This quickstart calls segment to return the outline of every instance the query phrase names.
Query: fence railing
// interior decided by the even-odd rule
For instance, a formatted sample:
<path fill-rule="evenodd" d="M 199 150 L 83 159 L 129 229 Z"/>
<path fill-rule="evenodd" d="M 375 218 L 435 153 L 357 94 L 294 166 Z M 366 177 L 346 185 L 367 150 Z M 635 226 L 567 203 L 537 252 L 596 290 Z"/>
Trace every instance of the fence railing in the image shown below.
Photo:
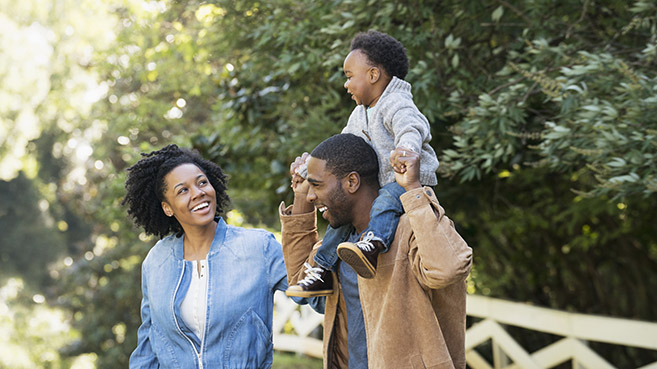
<path fill-rule="evenodd" d="M 476 295 L 468 295 L 467 304 L 467 316 L 483 319 L 469 327 L 466 332 L 466 359 L 468 366 L 474 369 L 491 369 L 496 368 L 519 369 L 550 368 L 565 362 L 571 362 L 573 368 L 598 369 L 610 369 L 615 367 L 592 349 L 586 343 L 592 341 L 657 351 L 657 323 L 587 315 L 544 308 Z M 274 349 L 300 353 L 315 357 L 322 357 L 322 341 L 313 334 L 323 322 L 323 316 L 315 312 L 308 306 L 299 306 L 289 299 L 282 293 L 277 293 L 275 297 L 274 330 Z M 505 329 L 507 325 L 550 334 L 561 337 L 555 342 L 534 352 L 529 352 L 518 343 Z M 488 361 L 476 350 L 491 341 L 493 364 Z M 657 362 L 640 367 L 642 369 L 657 369 Z"/>

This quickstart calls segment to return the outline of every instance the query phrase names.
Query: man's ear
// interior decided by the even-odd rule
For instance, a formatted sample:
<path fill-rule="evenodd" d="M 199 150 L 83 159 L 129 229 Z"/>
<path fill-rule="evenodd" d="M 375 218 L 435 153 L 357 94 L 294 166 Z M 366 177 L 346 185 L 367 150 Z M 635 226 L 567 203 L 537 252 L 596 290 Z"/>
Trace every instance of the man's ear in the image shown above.
<path fill-rule="evenodd" d="M 372 84 L 376 83 L 381 77 L 381 72 L 380 68 L 376 67 L 371 67 L 368 72 L 369 78 L 369 83 Z"/>
<path fill-rule="evenodd" d="M 166 216 L 170 217 L 173 216 L 173 210 L 169 204 L 163 201 L 161 204 L 163 210 Z"/>
<path fill-rule="evenodd" d="M 349 173 L 345 178 L 343 185 L 345 189 L 347 192 L 352 194 L 356 192 L 359 188 L 361 184 L 360 177 L 360 176 L 356 171 Z"/>

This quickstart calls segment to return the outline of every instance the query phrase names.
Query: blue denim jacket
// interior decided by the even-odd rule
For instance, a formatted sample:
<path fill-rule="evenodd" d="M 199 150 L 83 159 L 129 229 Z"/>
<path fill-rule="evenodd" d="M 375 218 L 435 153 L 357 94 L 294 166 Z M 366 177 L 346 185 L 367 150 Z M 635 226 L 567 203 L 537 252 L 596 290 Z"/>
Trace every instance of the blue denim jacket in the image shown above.
<path fill-rule="evenodd" d="M 138 344 L 130 358 L 130 368 L 271 368 L 273 345 L 272 338 L 273 296 L 275 290 L 287 290 L 287 281 L 281 246 L 270 232 L 229 226 L 220 218 L 208 256 L 208 295 L 205 336 L 199 339 L 184 323 L 180 314 L 180 306 L 190 282 L 194 264 L 183 259 L 183 237 L 169 236 L 161 240 L 151 249 L 142 265 L 142 294 L 141 313 L 142 323 L 138 331 Z"/>

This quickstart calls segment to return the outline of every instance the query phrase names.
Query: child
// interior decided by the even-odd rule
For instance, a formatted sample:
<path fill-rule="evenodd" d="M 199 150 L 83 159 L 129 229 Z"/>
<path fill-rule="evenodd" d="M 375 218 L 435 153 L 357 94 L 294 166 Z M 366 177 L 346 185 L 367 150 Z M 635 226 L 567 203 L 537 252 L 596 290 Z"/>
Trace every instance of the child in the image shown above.
<path fill-rule="evenodd" d="M 317 264 L 299 284 L 290 287 L 286 292 L 289 296 L 311 297 L 331 294 L 333 290 L 332 280 L 328 271 L 335 271 L 338 256 L 347 263 L 363 278 L 373 278 L 376 274 L 377 254 L 387 251 L 393 239 L 403 208 L 399 197 L 406 191 L 395 182 L 394 170 L 404 170 L 400 168 L 393 169 L 390 163 L 397 155 L 402 156 L 409 151 L 420 153 L 421 169 L 420 182 L 424 185 L 433 186 L 437 184 L 436 171 L 439 165 L 436 155 L 429 143 L 431 139 L 429 122 L 412 101 L 411 85 L 403 80 L 408 70 L 408 61 L 405 49 L 401 43 L 387 34 L 371 30 L 365 33 L 358 33 L 351 42 L 351 50 L 345 59 L 343 67 L 347 80 L 344 85 L 357 105 L 351 114 L 347 124 L 341 133 L 351 133 L 362 137 L 373 146 L 379 157 L 379 181 L 382 186 L 371 210 L 369 226 L 361 235 L 361 240 L 355 243 L 344 242 L 354 230 L 351 226 L 345 226 L 335 229 L 329 226 L 314 260 Z M 302 167 L 298 174 L 305 177 Z"/>

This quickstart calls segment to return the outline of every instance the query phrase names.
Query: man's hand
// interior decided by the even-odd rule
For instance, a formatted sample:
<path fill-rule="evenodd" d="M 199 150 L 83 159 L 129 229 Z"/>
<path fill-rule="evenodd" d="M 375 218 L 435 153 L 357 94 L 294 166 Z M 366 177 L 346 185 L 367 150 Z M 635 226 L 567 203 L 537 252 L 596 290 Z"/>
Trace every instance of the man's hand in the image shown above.
<path fill-rule="evenodd" d="M 395 181 L 407 191 L 421 187 L 421 184 L 419 180 L 420 174 L 420 155 L 409 149 L 401 147 L 399 147 L 390 153 L 390 162 L 395 174 Z"/>

